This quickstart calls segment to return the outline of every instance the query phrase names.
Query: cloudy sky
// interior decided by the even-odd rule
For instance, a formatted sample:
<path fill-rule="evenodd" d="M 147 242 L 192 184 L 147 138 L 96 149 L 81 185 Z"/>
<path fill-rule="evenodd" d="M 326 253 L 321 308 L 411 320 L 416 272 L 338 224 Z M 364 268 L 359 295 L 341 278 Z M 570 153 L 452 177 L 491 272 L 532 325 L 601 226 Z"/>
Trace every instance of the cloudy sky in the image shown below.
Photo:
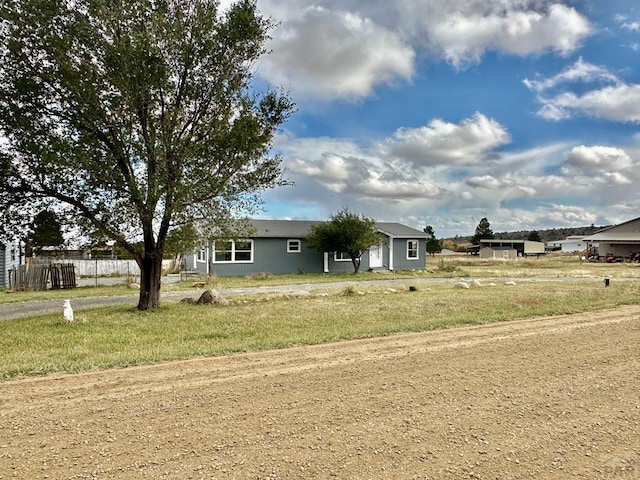
<path fill-rule="evenodd" d="M 273 148 L 282 155 L 287 177 L 295 183 L 264 194 L 266 218 L 325 219 L 343 207 L 381 221 L 398 221 L 419 229 L 432 224 L 438 237 L 473 234 L 480 219 L 487 216 L 495 232 L 620 223 L 640 215 L 640 3 L 627 0 L 259 0 L 259 9 L 280 24 L 272 33 L 271 54 L 255 66 L 260 83 L 285 87 L 297 105 L 298 111 L 284 126 Z"/>

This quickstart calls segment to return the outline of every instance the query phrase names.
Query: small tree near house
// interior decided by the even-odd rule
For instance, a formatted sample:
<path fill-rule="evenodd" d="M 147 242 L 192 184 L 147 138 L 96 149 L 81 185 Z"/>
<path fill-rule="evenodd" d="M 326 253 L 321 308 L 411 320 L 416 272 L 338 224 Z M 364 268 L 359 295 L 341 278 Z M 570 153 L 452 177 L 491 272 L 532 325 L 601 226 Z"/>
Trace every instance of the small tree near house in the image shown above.
<path fill-rule="evenodd" d="M 422 230 L 428 235 L 427 242 L 427 252 L 432 255 L 438 252 L 442 249 L 442 244 L 441 240 L 436 239 L 434 230 L 432 226 L 428 225 Z"/>
<path fill-rule="evenodd" d="M 307 242 L 312 249 L 324 252 L 343 252 L 349 255 L 354 269 L 354 274 L 358 273 L 361 263 L 361 257 L 369 248 L 380 243 L 384 238 L 376 229 L 374 220 L 365 216 L 354 213 L 345 208 L 331 217 L 330 221 L 312 226 L 307 236 Z"/>

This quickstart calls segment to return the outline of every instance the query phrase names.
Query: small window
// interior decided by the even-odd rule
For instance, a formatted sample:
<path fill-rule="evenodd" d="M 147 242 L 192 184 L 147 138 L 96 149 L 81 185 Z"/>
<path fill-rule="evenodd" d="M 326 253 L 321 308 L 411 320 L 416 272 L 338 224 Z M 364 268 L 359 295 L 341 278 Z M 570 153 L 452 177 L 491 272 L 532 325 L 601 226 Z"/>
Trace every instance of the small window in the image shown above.
<path fill-rule="evenodd" d="M 334 261 L 338 262 L 345 261 L 351 261 L 351 259 L 350 255 L 346 252 L 335 252 L 334 255 Z"/>
<path fill-rule="evenodd" d="M 11 251 L 11 260 L 12 262 L 16 261 L 16 251 L 17 250 L 13 249 Z"/>
<path fill-rule="evenodd" d="M 418 240 L 408 240 L 407 243 L 407 259 L 418 259 L 419 257 L 418 247 L 419 243 Z"/>
<path fill-rule="evenodd" d="M 287 252 L 290 253 L 300 253 L 301 251 L 301 241 L 298 239 L 291 239 L 287 241 Z"/>
<path fill-rule="evenodd" d="M 204 247 L 197 252 L 197 261 L 202 262 L 206 262 L 207 258 L 207 249 Z"/>

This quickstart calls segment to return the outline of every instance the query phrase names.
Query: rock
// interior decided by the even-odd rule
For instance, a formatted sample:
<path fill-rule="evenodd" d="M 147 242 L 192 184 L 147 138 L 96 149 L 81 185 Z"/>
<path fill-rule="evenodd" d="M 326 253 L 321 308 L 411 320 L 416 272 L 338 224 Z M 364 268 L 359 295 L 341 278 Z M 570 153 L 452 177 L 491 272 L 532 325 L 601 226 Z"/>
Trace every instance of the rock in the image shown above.
<path fill-rule="evenodd" d="M 510 281 L 506 281 L 505 280 L 504 285 L 510 285 L 515 286 L 516 284 L 516 282 L 512 280 L 508 280 Z"/>
<path fill-rule="evenodd" d="M 179 303 L 190 304 L 196 303 L 195 302 L 194 298 L 188 297 L 186 298 L 181 299 Z"/>
<path fill-rule="evenodd" d="M 471 283 L 471 286 L 476 287 L 481 287 L 482 285 L 479 280 L 475 279 L 473 279 Z"/>
<path fill-rule="evenodd" d="M 130 285 L 129 283 L 129 288 L 134 289 L 138 289 L 139 291 L 140 287 L 140 284 L 136 283 L 131 283 Z"/>
<path fill-rule="evenodd" d="M 310 297 L 310 292 L 305 290 L 299 290 L 295 291 L 292 291 L 285 294 L 285 298 L 306 298 Z"/>
<path fill-rule="evenodd" d="M 462 282 L 456 282 L 458 283 L 454 284 L 453 288 L 464 289 L 469 289 L 470 287 L 468 283 L 464 282 L 460 281 Z"/>
<path fill-rule="evenodd" d="M 199 305 L 207 305 L 211 304 L 222 305 L 228 305 L 229 302 L 218 292 L 215 290 L 207 289 L 209 290 L 204 291 L 196 303 Z"/>

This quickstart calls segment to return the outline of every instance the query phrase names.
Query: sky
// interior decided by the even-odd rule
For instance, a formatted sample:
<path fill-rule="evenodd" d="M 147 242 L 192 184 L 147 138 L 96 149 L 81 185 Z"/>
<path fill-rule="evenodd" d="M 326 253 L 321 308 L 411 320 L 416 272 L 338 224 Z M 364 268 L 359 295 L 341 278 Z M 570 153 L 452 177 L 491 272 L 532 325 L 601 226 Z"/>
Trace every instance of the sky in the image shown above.
<path fill-rule="evenodd" d="M 274 142 L 273 151 L 281 155 L 286 177 L 294 184 L 265 192 L 263 218 L 325 220 L 343 208 L 380 221 L 399 222 L 420 230 L 431 224 L 438 238 L 472 235 L 481 218 L 487 217 L 494 232 L 616 224 L 640 215 L 640 1 L 618 0 L 256 0 L 260 11 L 277 23 L 268 46 L 271 52 L 255 65 L 256 88 L 284 88 L 296 104 L 297 112 L 283 125 Z"/>

